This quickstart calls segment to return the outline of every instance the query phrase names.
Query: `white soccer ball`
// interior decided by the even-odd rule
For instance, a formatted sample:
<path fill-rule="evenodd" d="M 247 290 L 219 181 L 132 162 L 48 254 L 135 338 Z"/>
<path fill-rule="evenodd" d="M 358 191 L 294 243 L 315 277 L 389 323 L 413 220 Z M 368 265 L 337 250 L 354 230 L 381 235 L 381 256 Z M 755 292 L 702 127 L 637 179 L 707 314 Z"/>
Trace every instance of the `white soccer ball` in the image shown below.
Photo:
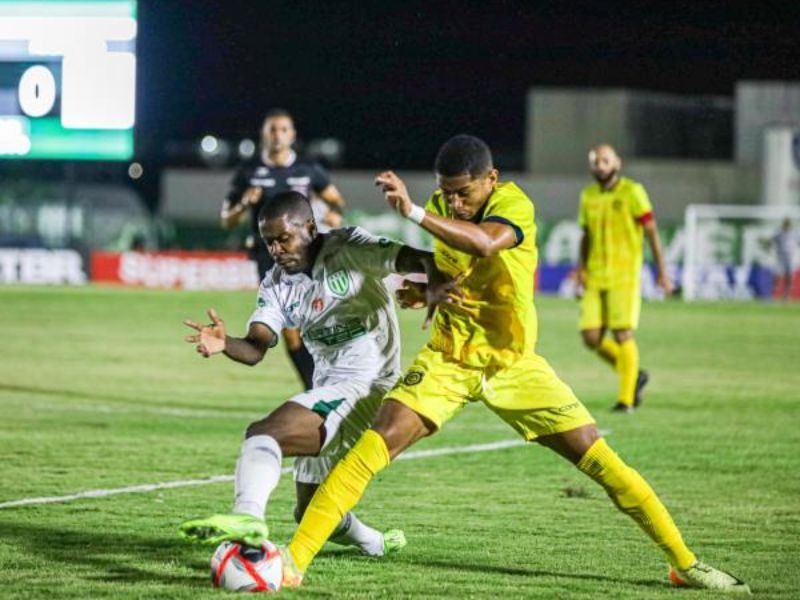
<path fill-rule="evenodd" d="M 231 591 L 264 592 L 277 592 L 281 589 L 283 563 L 278 549 L 273 543 L 266 541 L 256 548 L 233 542 L 225 541 L 219 545 L 211 559 L 210 566 L 213 585 Z"/>

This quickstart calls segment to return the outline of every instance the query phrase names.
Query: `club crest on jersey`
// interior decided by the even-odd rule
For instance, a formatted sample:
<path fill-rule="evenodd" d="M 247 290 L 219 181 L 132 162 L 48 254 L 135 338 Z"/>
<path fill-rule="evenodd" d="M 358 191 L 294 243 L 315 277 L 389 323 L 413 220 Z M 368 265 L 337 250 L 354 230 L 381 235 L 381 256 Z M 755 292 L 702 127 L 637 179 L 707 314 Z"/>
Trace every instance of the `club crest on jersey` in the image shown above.
<path fill-rule="evenodd" d="M 327 276 L 327 283 L 330 290 L 337 296 L 344 297 L 347 293 L 349 289 L 350 283 L 349 277 L 346 271 L 342 269 L 339 270 Z"/>
<path fill-rule="evenodd" d="M 317 298 L 312 301 L 312 309 L 316 312 L 317 312 L 321 311 L 324 305 L 323 301 L 321 298 Z"/>
<path fill-rule="evenodd" d="M 410 371 L 403 377 L 403 383 L 408 386 L 412 386 L 416 385 L 420 383 L 424 377 L 425 373 L 420 371 Z"/>

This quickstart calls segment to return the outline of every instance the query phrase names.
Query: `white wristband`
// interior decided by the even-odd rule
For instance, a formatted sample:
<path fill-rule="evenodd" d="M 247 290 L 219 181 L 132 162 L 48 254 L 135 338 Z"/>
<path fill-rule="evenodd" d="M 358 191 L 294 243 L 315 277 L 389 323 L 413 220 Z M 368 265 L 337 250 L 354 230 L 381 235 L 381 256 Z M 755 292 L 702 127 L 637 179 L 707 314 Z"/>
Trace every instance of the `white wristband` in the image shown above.
<path fill-rule="evenodd" d="M 417 224 L 421 224 L 422 221 L 426 214 L 426 210 L 422 207 L 416 204 L 412 204 L 412 208 L 406 218 L 412 221 Z"/>

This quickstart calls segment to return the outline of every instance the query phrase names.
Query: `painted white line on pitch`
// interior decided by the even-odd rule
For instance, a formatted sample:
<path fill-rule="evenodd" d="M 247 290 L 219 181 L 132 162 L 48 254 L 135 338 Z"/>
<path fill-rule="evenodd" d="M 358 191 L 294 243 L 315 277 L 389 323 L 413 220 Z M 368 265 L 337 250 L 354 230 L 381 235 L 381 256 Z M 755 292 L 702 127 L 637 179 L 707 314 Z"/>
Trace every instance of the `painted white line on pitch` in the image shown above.
<path fill-rule="evenodd" d="M 134 493 L 143 493 L 166 489 L 185 487 L 200 486 L 233 481 L 234 477 L 230 475 L 220 475 L 203 479 L 185 480 L 179 480 L 109 489 L 90 490 L 69 495 L 20 499 L 0 503 L 0 509 L 26 506 L 68 502 L 79 499 L 108 497 L 114 495 Z M 410 460 L 456 454 L 485 452 L 506 449 L 526 445 L 525 441 L 518 439 L 481 444 L 438 448 L 425 450 L 411 451 L 401 455 L 395 460 Z M 282 473 L 287 473 L 293 470 L 290 466 L 282 469 Z M 600 430 L 601 435 L 605 436 L 609 434 L 611 430 Z"/>

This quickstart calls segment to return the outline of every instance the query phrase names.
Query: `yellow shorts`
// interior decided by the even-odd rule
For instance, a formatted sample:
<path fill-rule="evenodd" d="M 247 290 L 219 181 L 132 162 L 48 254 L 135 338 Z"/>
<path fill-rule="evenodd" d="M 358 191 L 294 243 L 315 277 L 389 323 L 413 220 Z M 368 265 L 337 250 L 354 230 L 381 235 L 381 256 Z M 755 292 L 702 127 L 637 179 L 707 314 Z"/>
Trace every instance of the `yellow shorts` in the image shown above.
<path fill-rule="evenodd" d="M 641 293 L 638 284 L 605 290 L 589 288 L 585 290 L 581 303 L 581 311 L 579 325 L 580 330 L 605 328 L 610 330 L 627 329 L 637 329 L 641 310 Z"/>
<path fill-rule="evenodd" d="M 529 442 L 540 436 L 568 431 L 595 422 L 591 415 L 566 384 L 560 380 L 544 358 L 534 354 L 519 360 L 512 366 L 489 375 L 481 368 L 470 367 L 445 359 L 441 353 L 426 346 L 396 385 L 386 396 L 404 404 L 440 428 L 469 402 L 481 401 Z"/>

